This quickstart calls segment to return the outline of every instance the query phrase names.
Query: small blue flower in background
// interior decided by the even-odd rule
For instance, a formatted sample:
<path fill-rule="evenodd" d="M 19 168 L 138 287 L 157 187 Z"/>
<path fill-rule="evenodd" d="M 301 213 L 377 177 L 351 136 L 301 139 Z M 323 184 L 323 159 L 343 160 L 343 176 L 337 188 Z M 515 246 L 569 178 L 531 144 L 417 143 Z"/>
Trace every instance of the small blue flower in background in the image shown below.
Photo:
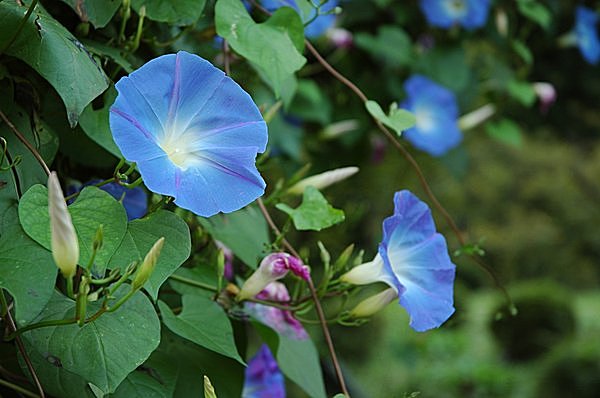
<path fill-rule="evenodd" d="M 245 377 L 242 395 L 242 398 L 286 398 L 284 378 L 280 370 L 274 357 L 266 344 L 263 344 L 257 353 L 251 358 L 245 371 Z"/>
<path fill-rule="evenodd" d="M 470 30 L 482 27 L 487 21 L 490 5 L 490 0 L 420 0 L 420 6 L 426 18 L 431 25 L 442 28 L 449 28 L 455 25 L 460 25 L 466 29 Z"/>
<path fill-rule="evenodd" d="M 413 75 L 405 82 L 404 87 L 408 98 L 399 106 L 414 113 L 416 117 L 416 122 L 415 126 L 405 131 L 402 135 L 417 148 L 435 156 L 440 156 L 458 145 L 463 138 L 457 122 L 459 114 L 456 98 L 454 93 L 442 86 L 420 75 Z"/>
<path fill-rule="evenodd" d="M 409 191 L 403 190 L 394 195 L 394 214 L 383 221 L 383 239 L 374 261 L 357 266 L 341 277 L 343 281 L 356 284 L 366 284 L 376 282 L 384 282 L 394 289 L 401 305 L 405 308 L 410 316 L 410 326 L 418 332 L 438 327 L 453 314 L 453 286 L 456 266 L 451 261 L 444 236 L 436 232 L 435 225 L 429 207 Z"/>
<path fill-rule="evenodd" d="M 116 199 L 116 200 L 121 201 L 124 207 L 129 221 L 140 218 L 146 215 L 148 208 L 148 198 L 145 190 L 141 187 L 127 188 L 115 182 L 113 182 L 100 186 L 99 189 L 104 190 Z M 69 185 L 67 191 L 69 196 L 70 195 L 80 191 L 85 187 L 95 185 L 103 181 L 99 179 L 92 180 L 82 185 L 78 184 L 74 185 Z M 75 199 L 71 199 L 68 203 L 70 204 Z"/>
<path fill-rule="evenodd" d="M 231 212 L 246 206 L 264 193 L 265 183 L 256 168 L 255 161 L 257 154 L 264 152 L 267 141 L 267 128 L 260 112 L 248 94 L 236 83 L 207 61 L 195 55 L 182 51 L 175 54 L 164 55 L 150 61 L 117 83 L 118 96 L 110 111 L 110 125 L 114 140 L 126 159 L 136 163 L 146 186 L 153 192 L 174 197 L 177 205 L 202 216 L 210 216 L 220 212 Z"/>
<path fill-rule="evenodd" d="M 264 8 L 271 12 L 281 7 L 287 6 L 296 10 L 301 17 L 304 23 L 311 21 L 309 25 L 305 27 L 305 36 L 309 38 L 316 38 L 323 35 L 329 28 L 333 27 L 337 16 L 333 14 L 320 15 L 313 20 L 316 13 L 316 8 L 312 7 L 310 12 L 307 14 L 300 8 L 295 0 L 262 0 L 261 3 Z M 321 14 L 331 11 L 338 6 L 339 0 L 330 0 L 320 8 Z M 320 0 L 312 0 L 312 5 L 318 5 Z"/>
<path fill-rule="evenodd" d="M 576 15 L 575 32 L 577 45 L 584 59 L 591 64 L 597 64 L 600 60 L 600 40 L 597 27 L 600 16 L 593 10 L 579 5 L 576 9 Z"/>

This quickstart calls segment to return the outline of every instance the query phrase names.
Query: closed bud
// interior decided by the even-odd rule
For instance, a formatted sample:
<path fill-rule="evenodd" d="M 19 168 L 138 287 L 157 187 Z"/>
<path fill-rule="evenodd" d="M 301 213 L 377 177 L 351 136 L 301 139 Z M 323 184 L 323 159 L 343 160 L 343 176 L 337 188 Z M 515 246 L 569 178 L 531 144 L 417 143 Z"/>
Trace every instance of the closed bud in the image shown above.
<path fill-rule="evenodd" d="M 350 311 L 350 316 L 354 318 L 363 318 L 368 317 L 380 311 L 391 302 L 398 297 L 398 294 L 394 288 L 389 288 L 377 294 L 366 299 L 358 304 L 355 308 Z"/>
<path fill-rule="evenodd" d="M 495 114 L 496 110 L 495 106 L 492 104 L 487 104 L 470 112 L 460 117 L 458 121 L 459 128 L 462 130 L 468 130 L 480 125 L 491 117 Z"/>
<path fill-rule="evenodd" d="M 288 193 L 301 195 L 307 186 L 312 186 L 320 190 L 350 177 L 359 171 L 359 167 L 345 167 L 332 170 L 308 177 L 300 181 L 288 189 Z"/>
<path fill-rule="evenodd" d="M 204 375 L 204 397 L 207 398 L 217 398 L 217 396 L 213 386 L 208 377 L 209 376 Z"/>
<path fill-rule="evenodd" d="M 140 289 L 147 281 L 150 277 L 155 267 L 162 248 L 166 238 L 162 237 L 157 240 L 149 251 L 146 255 L 142 263 L 139 267 L 132 283 L 132 289 L 135 290 Z"/>
<path fill-rule="evenodd" d="M 77 237 L 56 173 L 52 172 L 48 179 L 48 209 L 50 218 L 51 236 L 51 245 L 53 258 L 56 264 L 65 278 L 71 278 L 75 275 L 79 258 L 79 247 Z"/>
<path fill-rule="evenodd" d="M 103 226 L 101 223 L 96 231 L 96 233 L 93 242 L 93 250 L 96 251 L 100 250 L 103 244 Z"/>
<path fill-rule="evenodd" d="M 301 260 L 286 253 L 272 253 L 264 258 L 258 268 L 245 282 L 236 299 L 239 301 L 253 297 L 264 289 L 268 284 L 284 277 L 290 270 L 299 277 L 306 280 L 311 277 L 307 266 L 303 265 Z"/>

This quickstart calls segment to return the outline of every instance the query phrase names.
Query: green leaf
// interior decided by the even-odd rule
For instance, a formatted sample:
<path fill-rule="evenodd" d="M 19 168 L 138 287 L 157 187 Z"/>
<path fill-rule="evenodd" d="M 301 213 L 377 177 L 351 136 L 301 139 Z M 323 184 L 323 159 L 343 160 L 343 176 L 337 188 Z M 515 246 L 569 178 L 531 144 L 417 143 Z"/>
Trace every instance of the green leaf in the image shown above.
<path fill-rule="evenodd" d="M 172 333 L 167 329 L 163 329 L 163 333 L 158 351 L 167 355 L 166 359 L 168 366 L 176 370 L 174 381 L 176 386 L 172 398 L 186 398 L 200 396 L 203 389 L 203 382 L 202 375 L 208 375 L 220 397 L 241 397 L 244 377 L 244 367 L 238 362 L 201 347 Z M 164 381 L 171 381 L 165 377 Z"/>
<path fill-rule="evenodd" d="M 215 302 L 209 298 L 196 295 L 182 295 L 183 311 L 176 317 L 167 304 L 159 300 L 158 304 L 164 324 L 173 332 L 199 345 L 223 355 L 234 359 L 244 365 L 244 362 L 238 353 L 235 343 L 231 324 L 227 316 L 221 307 Z"/>
<path fill-rule="evenodd" d="M 34 69 L 51 84 L 61 97 L 66 107 L 67 115 L 71 128 L 77 124 L 79 116 L 85 107 L 89 103 L 106 89 L 109 81 L 101 68 L 86 49 L 75 37 L 38 5 L 17 38 L 6 51 L 6 53 L 22 60 Z M 12 36 L 27 9 L 27 5 L 20 5 L 14 0 L 0 1 L 0 16 L 3 26 L 0 30 L 0 43 L 6 43 Z"/>
<path fill-rule="evenodd" d="M 122 0 L 60 0 L 62 1 L 70 6 L 77 14 L 83 22 L 89 22 L 96 28 L 100 28 L 105 27 L 112 18 L 121 4 Z"/>
<path fill-rule="evenodd" d="M 509 119 L 502 119 L 496 122 L 491 122 L 486 124 L 486 131 L 488 135 L 497 140 L 504 143 L 511 145 L 515 147 L 521 147 L 523 139 L 521 129 L 515 122 Z"/>
<path fill-rule="evenodd" d="M 33 185 L 41 183 L 46 184 L 47 176 L 39 162 L 28 148 L 21 142 L 10 128 L 4 122 L 0 120 L 0 135 L 7 141 L 7 152 L 11 162 L 20 157 L 22 161 L 10 170 L 0 171 L 0 181 L 4 183 L 0 190 L 0 213 L 17 202 L 19 196 Z M 11 90 L 6 86 L 0 85 L 0 108 L 12 124 L 37 151 L 46 163 L 51 165 L 58 148 L 58 138 L 49 130 L 42 125 L 31 120 L 26 111 L 14 102 Z M 1 166 L 5 167 L 9 164 L 7 158 Z"/>
<path fill-rule="evenodd" d="M 536 99 L 535 91 L 531 83 L 514 80 L 511 80 L 508 84 L 507 88 L 510 95 L 515 99 L 525 106 L 529 107 L 533 105 Z"/>
<path fill-rule="evenodd" d="M 79 240 L 80 254 L 79 265 L 87 266 L 92 253 L 92 243 L 99 225 L 103 225 L 104 237 L 103 246 L 96 256 L 93 270 L 100 275 L 103 274 L 110 258 L 120 245 L 127 229 L 127 217 L 123 206 L 109 194 L 96 187 L 88 186 L 83 189 L 75 202 L 68 207 Z M 24 194 L 19 204 L 19 218 L 25 232 L 34 240 L 51 251 L 51 239 L 48 209 L 48 196 L 47 187 L 40 185 L 35 185 Z"/>
<path fill-rule="evenodd" d="M 314 230 L 318 231 L 344 221 L 345 217 L 343 211 L 332 207 L 318 190 L 312 186 L 308 186 L 304 191 L 302 204 L 298 208 L 293 209 L 286 205 L 281 203 L 276 205 L 278 209 L 288 214 L 292 219 L 297 230 Z"/>
<path fill-rule="evenodd" d="M 54 264 L 51 253 L 39 245 L 27 236 L 18 222 L 17 207 L 12 206 L 0 214 L 2 225 L 2 234 L 0 238 L 0 287 L 9 291 L 15 301 L 16 322 L 20 325 L 25 325 L 39 314 L 49 300 L 52 295 L 58 269 Z"/>
<path fill-rule="evenodd" d="M 298 81 L 297 91 L 289 107 L 288 113 L 301 119 L 307 121 L 313 121 L 325 125 L 331 122 L 331 105 L 328 99 L 324 94 L 319 86 L 315 81 L 307 79 L 303 79 Z"/>
<path fill-rule="evenodd" d="M 552 16 L 548 8 L 536 0 L 518 0 L 517 4 L 520 13 L 527 18 L 538 24 L 547 31 L 549 28 Z"/>
<path fill-rule="evenodd" d="M 175 1 L 171 0 L 132 0 L 131 5 L 139 15 L 142 6 L 146 6 L 146 17 L 152 20 L 178 25 L 190 25 L 196 22 L 202 14 L 205 6 L 206 0 L 179 0 Z"/>
<path fill-rule="evenodd" d="M 136 70 L 127 58 L 127 53 L 125 50 L 107 45 L 96 41 L 85 39 L 80 40 L 90 52 L 98 56 L 110 59 L 111 60 L 123 68 L 125 72 L 130 73 Z M 108 104 L 111 105 L 112 101 Z"/>
<path fill-rule="evenodd" d="M 530 49 L 521 41 L 517 40 L 513 40 L 512 43 L 512 47 L 515 52 L 520 56 L 527 65 L 531 65 L 533 62 L 533 55 Z"/>
<path fill-rule="evenodd" d="M 466 89 L 472 77 L 476 75 L 471 65 L 468 61 L 469 57 L 461 46 L 446 47 L 436 46 L 432 50 L 427 51 L 420 55 L 412 73 L 420 73 L 428 77 L 438 83 L 455 92 L 459 92 Z"/>
<path fill-rule="evenodd" d="M 303 27 L 301 19 L 293 9 L 286 7 L 278 9 L 266 22 L 259 24 L 255 23 L 249 15 L 241 1 L 237 0 L 218 0 L 215 7 L 215 19 L 217 33 L 228 41 L 232 48 L 238 53 L 250 61 L 268 81 L 277 96 L 281 95 L 284 85 L 291 76 L 305 64 L 306 60 L 300 53 L 302 43 L 299 39 L 303 32 Z"/>
<path fill-rule="evenodd" d="M 256 320 L 253 324 L 263 339 L 269 346 L 274 355 L 281 370 L 286 376 L 300 387 L 312 398 L 322 398 L 326 396 L 318 352 L 311 339 L 298 339 L 281 334 Z"/>
<path fill-rule="evenodd" d="M 62 367 L 62 363 L 52 356 L 39 352 L 29 343 L 27 339 L 23 339 L 26 352 L 33 366 L 46 394 L 56 397 L 75 398 L 97 398 L 84 378 L 72 372 L 66 370 Z M 24 374 L 28 374 L 29 371 L 22 356 L 19 354 L 19 363 Z"/>
<path fill-rule="evenodd" d="M 266 255 L 270 242 L 267 223 L 258 209 L 254 206 L 249 206 L 245 208 L 229 214 L 219 214 L 207 219 L 198 217 L 200 224 L 212 235 L 214 239 L 219 240 L 233 251 L 235 255 L 251 268 L 255 269 L 259 261 Z"/>
<path fill-rule="evenodd" d="M 415 125 L 416 119 L 412 113 L 406 110 L 397 108 L 396 104 L 394 102 L 390 107 L 389 115 L 385 114 L 378 103 L 370 100 L 365 103 L 365 107 L 371 115 L 373 117 L 392 129 L 400 136 L 403 131 Z"/>
<path fill-rule="evenodd" d="M 393 67 L 400 67 L 410 65 L 414 59 L 414 52 L 412 46 L 412 42 L 409 35 L 403 30 L 396 26 L 382 26 L 378 28 L 377 36 L 361 32 L 354 35 L 354 41 L 357 47 L 369 53 L 374 57 L 381 60 L 386 64 Z"/>
<path fill-rule="evenodd" d="M 126 233 L 122 240 L 120 245 L 109 262 L 109 268 L 124 268 L 133 261 L 141 261 L 156 241 L 161 237 L 166 238 L 154 270 L 144 287 L 154 300 L 158 296 L 158 289 L 170 275 L 189 257 L 191 249 L 191 240 L 188 226 L 180 217 L 171 212 L 160 210 L 141 219 L 132 220 L 128 225 Z"/>
<path fill-rule="evenodd" d="M 144 362 L 160 343 L 160 322 L 152 304 L 144 294 L 137 292 L 117 310 L 113 313 L 104 313 L 95 320 L 80 327 L 75 324 L 45 327 L 32 330 L 23 334 L 24 339 L 31 345 L 34 350 L 48 361 L 66 371 L 80 376 L 86 381 L 93 384 L 105 393 L 113 392 L 126 377 L 131 372 Z M 72 319 L 75 313 L 75 302 L 59 293 L 55 292 L 47 306 L 36 320 L 37 322 L 53 320 Z M 94 313 L 102 307 L 100 302 L 88 303 L 88 316 Z M 129 286 L 124 286 L 115 294 L 118 298 L 129 291 Z"/>
<path fill-rule="evenodd" d="M 113 394 L 108 395 L 108 398 L 171 398 L 173 396 L 177 374 L 177 367 L 171 361 L 172 359 L 166 353 L 156 350 L 146 362 L 128 375 L 118 387 Z"/>
<path fill-rule="evenodd" d="M 103 95 L 104 105 L 99 109 L 93 109 L 92 104 L 88 105 L 84 110 L 80 117 L 80 127 L 87 136 L 99 145 L 118 158 L 123 157 L 119 149 L 113 139 L 109 124 L 109 108 L 113 103 L 117 95 L 115 88 L 111 85 L 107 91 Z"/>
<path fill-rule="evenodd" d="M 218 283 L 217 276 L 217 271 L 215 266 L 211 264 L 200 264 L 192 268 L 180 267 L 175 273 L 175 275 L 202 284 L 214 287 L 216 288 Z M 172 278 L 168 280 L 170 285 L 179 295 L 200 295 L 209 298 L 214 297 L 214 292 L 210 290 L 198 288 L 187 283 L 181 282 Z"/>

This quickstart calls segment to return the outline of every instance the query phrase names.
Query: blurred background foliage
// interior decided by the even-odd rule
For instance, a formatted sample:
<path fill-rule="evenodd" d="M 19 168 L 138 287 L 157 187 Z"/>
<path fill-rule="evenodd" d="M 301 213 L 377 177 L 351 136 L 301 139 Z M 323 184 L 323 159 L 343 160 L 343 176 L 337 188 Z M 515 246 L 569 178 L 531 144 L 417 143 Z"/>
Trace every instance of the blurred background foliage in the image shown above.
<path fill-rule="evenodd" d="M 462 115 L 492 102 L 497 111 L 490 120 L 465 132 L 463 144 L 440 159 L 411 149 L 436 194 L 470 240 L 485 249 L 485 259 L 509 291 L 519 311 L 515 317 L 507 313 L 505 302 L 484 272 L 465 256 L 454 257 L 458 267 L 456 315 L 440 329 L 422 334 L 409 330 L 405 312 L 394 305 L 360 328 L 333 327 L 334 338 L 355 397 L 401 397 L 417 391 L 424 397 L 596 397 L 600 392 L 600 190 L 600 113 L 598 107 L 600 76 L 598 66 L 587 64 L 576 48 L 561 48 L 559 38 L 573 29 L 575 8 L 582 2 L 567 0 L 532 0 L 546 11 L 524 12 L 520 1 L 494 0 L 485 27 L 470 32 L 457 27 L 445 30 L 428 26 L 416 0 L 341 1 L 342 12 L 336 23 L 352 34 L 352 45 L 337 45 L 325 35 L 314 42 L 321 53 L 371 98 L 386 106 L 405 97 L 402 84 L 412 73 L 421 73 L 456 92 Z M 298 74 L 297 92 L 270 123 L 270 157 L 260 166 L 272 190 L 279 179 L 288 179 L 303 166 L 311 163 L 310 174 L 342 166 L 359 166 L 360 173 L 324 192 L 334 207 L 344 209 L 347 221 L 317 235 L 291 232 L 289 238 L 318 264 L 317 239 L 336 257 L 351 242 L 371 259 L 381 238 L 381 221 L 392 213 L 392 193 L 407 188 L 426 199 L 413 171 L 376 130 L 362 103 L 309 56 L 309 62 Z M 101 126 L 95 116 L 110 104 L 114 91 L 97 98 L 84 112 L 77 127 L 71 128 L 56 91 L 23 62 L 9 55 L 0 66 L 0 107 L 25 126 L 31 126 L 49 152 L 59 150 L 53 165 L 78 180 L 110 174 L 117 158 L 91 141 Z M 114 0 L 116 16 L 95 27 L 82 21 L 66 1 L 40 1 L 50 14 L 75 35 L 99 62 L 109 78 L 114 80 L 159 54 L 184 49 L 223 65 L 222 47 L 214 42 L 214 1 L 208 1 L 203 13 L 161 22 L 149 12 L 137 47 L 111 46 L 119 35 L 123 15 Z M 258 105 L 267 110 L 276 101 L 270 89 L 247 63 L 234 55 L 231 60 L 232 77 L 250 91 Z M 557 92 L 556 102 L 544 108 L 533 92 L 533 82 L 549 82 Z M 132 1 L 131 17 L 124 31 L 133 36 L 139 23 L 140 1 Z M 448 240 L 451 252 L 460 246 L 439 214 L 434 211 L 438 227 Z M 273 212 L 278 222 L 284 224 L 286 214 Z M 599 3 L 591 0 L 585 4 L 598 9 Z"/>

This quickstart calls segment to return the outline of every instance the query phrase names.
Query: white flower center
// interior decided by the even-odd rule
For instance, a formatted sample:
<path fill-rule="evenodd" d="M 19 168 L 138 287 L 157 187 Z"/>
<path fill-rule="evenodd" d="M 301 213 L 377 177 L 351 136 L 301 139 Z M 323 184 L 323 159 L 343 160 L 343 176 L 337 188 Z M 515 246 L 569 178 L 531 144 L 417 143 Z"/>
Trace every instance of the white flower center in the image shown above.
<path fill-rule="evenodd" d="M 466 5 L 464 0 L 446 0 L 444 4 L 446 9 L 449 14 L 455 17 L 457 17 L 463 15 L 466 11 L 467 6 Z"/>
<path fill-rule="evenodd" d="M 159 144 L 163 151 L 167 154 L 169 158 L 175 165 L 184 170 L 194 163 L 198 160 L 198 156 L 192 146 L 193 134 L 186 134 L 166 133 L 164 139 Z"/>
<path fill-rule="evenodd" d="M 427 110 L 417 110 L 415 113 L 416 121 L 416 125 L 423 133 L 427 133 L 435 128 L 435 121 L 431 111 Z"/>

